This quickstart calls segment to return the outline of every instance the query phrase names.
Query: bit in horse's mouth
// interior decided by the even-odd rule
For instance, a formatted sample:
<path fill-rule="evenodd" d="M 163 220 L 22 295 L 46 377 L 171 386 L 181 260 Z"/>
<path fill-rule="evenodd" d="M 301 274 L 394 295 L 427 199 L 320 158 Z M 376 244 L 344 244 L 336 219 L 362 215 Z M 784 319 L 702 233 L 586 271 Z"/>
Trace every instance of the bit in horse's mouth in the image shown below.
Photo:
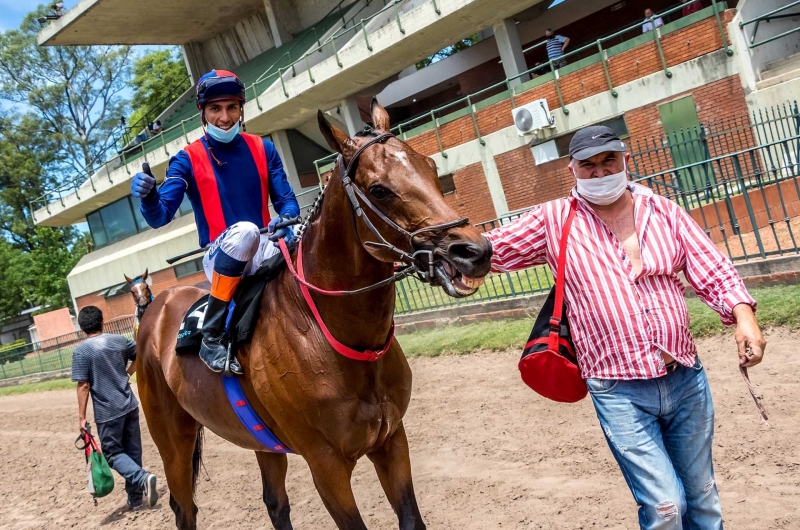
<path fill-rule="evenodd" d="M 456 267 L 446 260 L 440 260 L 435 264 L 434 273 L 439 283 L 448 295 L 458 298 L 469 296 L 475 293 L 484 282 L 484 278 L 473 278 L 463 275 Z"/>

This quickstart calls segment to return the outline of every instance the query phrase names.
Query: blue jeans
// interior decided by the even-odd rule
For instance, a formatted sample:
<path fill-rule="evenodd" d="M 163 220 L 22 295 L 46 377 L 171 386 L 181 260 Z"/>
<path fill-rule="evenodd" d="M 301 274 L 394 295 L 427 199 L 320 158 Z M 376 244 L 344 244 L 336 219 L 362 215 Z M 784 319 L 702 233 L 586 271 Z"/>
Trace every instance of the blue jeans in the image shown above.
<path fill-rule="evenodd" d="M 721 506 L 714 477 L 712 458 L 712 443 L 714 427 L 714 408 L 705 372 L 699 357 L 692 368 L 680 366 L 673 372 L 655 379 L 631 381 L 592 379 L 586 381 L 608 444 L 638 505 L 639 524 L 642 530 L 681 529 L 722 530 Z"/>
<path fill-rule="evenodd" d="M 148 472 L 142 469 L 142 448 L 138 407 L 123 416 L 107 422 L 97 423 L 98 433 L 102 450 L 110 466 L 125 479 L 125 489 L 128 496 L 128 502 L 134 506 L 141 504 L 145 482 Z"/>

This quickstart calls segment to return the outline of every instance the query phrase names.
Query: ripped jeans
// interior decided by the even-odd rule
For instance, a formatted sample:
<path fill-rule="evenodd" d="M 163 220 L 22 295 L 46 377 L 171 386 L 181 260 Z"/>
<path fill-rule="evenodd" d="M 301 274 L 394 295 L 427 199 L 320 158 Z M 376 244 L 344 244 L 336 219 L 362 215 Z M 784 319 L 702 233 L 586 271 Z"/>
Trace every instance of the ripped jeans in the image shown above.
<path fill-rule="evenodd" d="M 591 379 L 586 381 L 595 406 L 596 412 L 610 448 L 639 507 L 639 523 L 642 530 L 683 529 L 714 530 L 723 528 L 720 502 L 714 476 L 712 457 L 712 443 L 714 427 L 714 409 L 705 371 L 698 357 L 693 368 L 680 366 L 673 372 L 655 379 L 630 381 Z"/>

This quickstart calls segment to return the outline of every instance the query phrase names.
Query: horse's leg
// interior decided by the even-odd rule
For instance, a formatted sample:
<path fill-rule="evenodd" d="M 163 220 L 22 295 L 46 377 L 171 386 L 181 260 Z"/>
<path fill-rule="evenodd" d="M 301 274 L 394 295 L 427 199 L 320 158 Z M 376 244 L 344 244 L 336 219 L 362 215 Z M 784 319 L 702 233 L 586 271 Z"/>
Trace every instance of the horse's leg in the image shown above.
<path fill-rule="evenodd" d="M 312 454 L 304 455 L 309 465 L 315 485 L 324 504 L 337 526 L 341 530 L 367 530 L 356 504 L 350 482 L 355 462 L 344 459 L 327 447 Z"/>
<path fill-rule="evenodd" d="M 195 530 L 197 509 L 193 497 L 196 478 L 201 461 L 202 449 L 202 433 L 200 424 L 180 406 L 175 397 L 164 381 L 156 382 L 157 389 L 151 388 L 152 376 L 161 374 L 147 373 L 143 378 L 141 373 L 137 382 L 140 399 L 147 421 L 150 434 L 162 458 L 166 478 L 170 493 L 170 506 L 175 514 L 176 526 L 179 530 Z"/>
<path fill-rule="evenodd" d="M 399 520 L 399 526 L 401 530 L 424 530 L 426 527 L 422 519 L 417 503 L 413 487 L 408 444 L 402 421 L 394 433 L 380 449 L 367 455 L 374 465 L 383 489 Z"/>
<path fill-rule="evenodd" d="M 273 525 L 276 530 L 293 530 L 290 518 L 290 507 L 285 485 L 285 481 L 288 464 L 287 456 L 283 454 L 260 452 L 256 452 L 256 456 L 261 473 L 263 489 L 263 500 L 266 506 Z"/>

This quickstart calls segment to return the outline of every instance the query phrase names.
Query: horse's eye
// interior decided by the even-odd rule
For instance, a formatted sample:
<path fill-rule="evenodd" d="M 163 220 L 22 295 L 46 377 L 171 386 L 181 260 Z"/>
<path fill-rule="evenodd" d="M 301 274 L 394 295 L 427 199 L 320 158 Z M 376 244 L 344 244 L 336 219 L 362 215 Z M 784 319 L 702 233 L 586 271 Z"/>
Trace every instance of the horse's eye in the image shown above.
<path fill-rule="evenodd" d="M 380 185 L 374 185 L 369 188 L 370 194 L 375 198 L 379 200 L 383 200 L 391 196 L 391 192 L 386 188 Z"/>

